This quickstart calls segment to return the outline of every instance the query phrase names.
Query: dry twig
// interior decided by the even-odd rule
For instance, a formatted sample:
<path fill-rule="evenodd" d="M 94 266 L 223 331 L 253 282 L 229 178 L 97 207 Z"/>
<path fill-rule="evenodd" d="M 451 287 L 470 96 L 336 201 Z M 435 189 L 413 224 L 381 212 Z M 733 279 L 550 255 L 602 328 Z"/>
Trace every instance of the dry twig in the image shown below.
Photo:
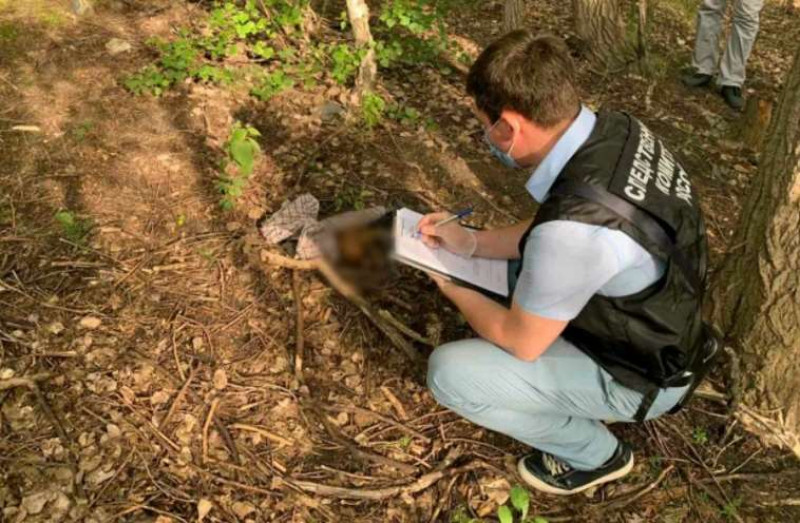
<path fill-rule="evenodd" d="M 304 353 L 304 321 L 302 303 L 302 297 L 300 293 L 300 271 L 296 269 L 292 271 L 292 287 L 295 301 L 296 315 L 296 342 L 294 368 L 295 375 L 301 382 L 303 379 L 303 372 L 302 372 Z"/>
<path fill-rule="evenodd" d="M 196 367 L 193 366 L 190 371 L 189 375 L 169 409 L 166 415 L 159 425 L 165 426 L 171 418 L 174 413 L 180 405 L 185 397 L 188 389 L 195 375 Z"/>
<path fill-rule="evenodd" d="M 474 461 L 460 467 L 443 470 L 438 470 L 425 474 L 410 484 L 376 489 L 361 489 L 332 486 L 306 481 L 290 480 L 284 479 L 280 480 L 308 492 L 322 496 L 344 499 L 365 500 L 378 501 L 397 496 L 414 494 L 426 489 L 443 478 L 453 477 L 471 471 L 486 468 L 487 464 L 481 461 Z"/>
<path fill-rule="evenodd" d="M 414 363 L 421 364 L 422 358 L 418 352 L 402 335 L 395 326 L 389 323 L 350 285 L 340 277 L 330 264 L 321 259 L 312 261 L 304 260 L 297 260 L 264 250 L 260 252 L 261 260 L 270 264 L 290 269 L 301 270 L 317 270 L 322 273 L 331 285 L 343 296 L 359 308 L 362 312 L 394 345 L 405 353 Z"/>
<path fill-rule="evenodd" d="M 214 414 L 219 404 L 219 398 L 213 398 L 206 420 L 203 426 L 202 435 L 202 462 L 205 464 L 208 460 L 208 433 L 210 425 L 214 417 Z"/>
<path fill-rule="evenodd" d="M 418 438 L 427 443 L 431 441 L 430 438 L 419 432 L 397 421 L 370 410 L 353 405 L 332 405 L 322 407 L 326 410 L 339 411 L 346 411 L 352 413 L 361 413 L 359 414 L 370 416 L 378 420 L 391 425 L 405 433 Z"/>

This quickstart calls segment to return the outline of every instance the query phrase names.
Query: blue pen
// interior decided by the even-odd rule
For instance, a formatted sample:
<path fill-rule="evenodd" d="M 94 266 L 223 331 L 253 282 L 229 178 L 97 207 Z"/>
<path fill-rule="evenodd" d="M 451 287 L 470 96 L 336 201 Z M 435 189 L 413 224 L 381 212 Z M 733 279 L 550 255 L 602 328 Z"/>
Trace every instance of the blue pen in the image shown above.
<path fill-rule="evenodd" d="M 472 208 L 467 208 L 460 211 L 453 215 L 434 224 L 434 227 L 438 227 L 463 218 L 472 214 L 473 210 Z"/>

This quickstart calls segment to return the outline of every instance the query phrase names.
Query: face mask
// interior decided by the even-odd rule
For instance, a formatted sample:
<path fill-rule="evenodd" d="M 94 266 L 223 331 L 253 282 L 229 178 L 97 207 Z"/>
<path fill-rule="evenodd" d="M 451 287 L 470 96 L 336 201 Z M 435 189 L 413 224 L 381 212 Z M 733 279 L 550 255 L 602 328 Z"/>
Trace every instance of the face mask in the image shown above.
<path fill-rule="evenodd" d="M 520 169 L 521 167 L 517 162 L 510 154 L 515 144 L 515 141 L 513 141 L 507 153 L 499 149 L 491 140 L 489 136 L 495 127 L 500 121 L 499 119 L 498 121 L 485 131 L 483 139 L 488 146 L 492 154 L 504 165 L 510 168 L 516 169 Z"/>

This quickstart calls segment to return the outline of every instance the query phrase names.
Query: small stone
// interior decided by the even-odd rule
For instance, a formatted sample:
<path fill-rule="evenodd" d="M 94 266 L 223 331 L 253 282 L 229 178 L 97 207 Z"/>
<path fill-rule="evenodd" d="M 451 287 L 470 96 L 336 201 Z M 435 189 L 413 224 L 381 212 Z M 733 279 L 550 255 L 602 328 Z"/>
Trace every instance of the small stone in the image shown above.
<path fill-rule="evenodd" d="M 223 369 L 219 369 L 214 372 L 213 379 L 213 384 L 214 388 L 218 390 L 222 390 L 226 388 L 228 381 L 226 373 Z"/>
<path fill-rule="evenodd" d="M 132 45 L 127 41 L 116 38 L 111 38 L 106 44 L 106 50 L 113 56 L 122 53 L 130 51 L 132 49 Z"/>
<path fill-rule="evenodd" d="M 15 373 L 14 369 L 8 368 L 4 368 L 0 370 L 0 379 L 6 380 L 12 378 L 15 374 Z"/>
<path fill-rule="evenodd" d="M 203 348 L 204 342 L 202 337 L 194 337 L 192 340 L 192 345 L 194 349 L 194 350 L 198 350 L 198 351 Z"/>
<path fill-rule="evenodd" d="M 340 104 L 336 102 L 332 101 L 328 101 L 319 108 L 319 115 L 323 121 L 328 121 L 344 113 L 345 111 L 344 107 Z"/>
<path fill-rule="evenodd" d="M 98 328 L 102 324 L 101 319 L 93 316 L 86 316 L 80 320 L 79 325 L 82 328 L 93 330 Z"/>

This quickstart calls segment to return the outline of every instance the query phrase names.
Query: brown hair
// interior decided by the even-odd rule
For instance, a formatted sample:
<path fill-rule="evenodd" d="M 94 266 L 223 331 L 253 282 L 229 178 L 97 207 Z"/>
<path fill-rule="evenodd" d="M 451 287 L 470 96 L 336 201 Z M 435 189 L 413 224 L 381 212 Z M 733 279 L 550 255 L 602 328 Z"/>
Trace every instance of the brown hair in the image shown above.
<path fill-rule="evenodd" d="M 574 83 L 574 65 L 564 41 L 554 36 L 535 36 L 528 30 L 515 30 L 504 35 L 487 47 L 473 64 L 467 78 L 467 91 L 474 99 L 477 107 L 488 115 L 492 122 L 498 120 L 504 109 L 514 110 L 540 126 L 550 127 L 565 119 L 574 117 L 579 110 L 580 102 Z"/>

